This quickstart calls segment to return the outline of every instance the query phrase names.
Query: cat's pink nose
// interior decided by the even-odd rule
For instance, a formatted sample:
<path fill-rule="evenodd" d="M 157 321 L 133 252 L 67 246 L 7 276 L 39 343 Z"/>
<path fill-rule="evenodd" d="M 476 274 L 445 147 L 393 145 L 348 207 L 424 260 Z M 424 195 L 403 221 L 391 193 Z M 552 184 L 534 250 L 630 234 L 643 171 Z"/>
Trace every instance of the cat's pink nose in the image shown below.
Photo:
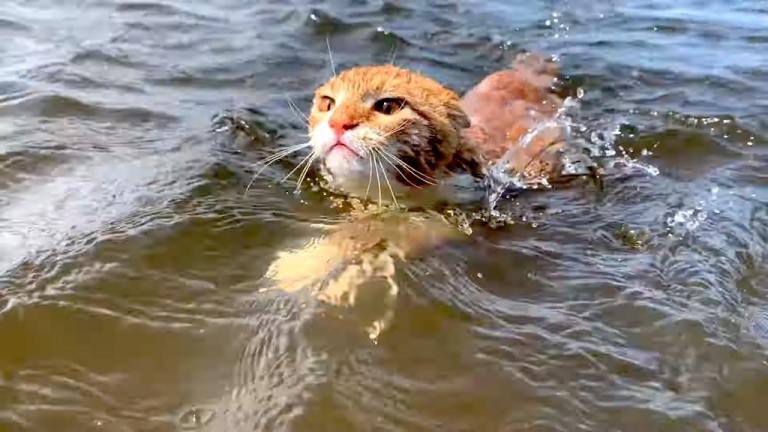
<path fill-rule="evenodd" d="M 338 136 L 340 136 L 346 131 L 355 128 L 359 123 L 354 122 L 348 119 L 331 118 L 329 121 L 329 125 L 331 129 L 335 131 Z"/>

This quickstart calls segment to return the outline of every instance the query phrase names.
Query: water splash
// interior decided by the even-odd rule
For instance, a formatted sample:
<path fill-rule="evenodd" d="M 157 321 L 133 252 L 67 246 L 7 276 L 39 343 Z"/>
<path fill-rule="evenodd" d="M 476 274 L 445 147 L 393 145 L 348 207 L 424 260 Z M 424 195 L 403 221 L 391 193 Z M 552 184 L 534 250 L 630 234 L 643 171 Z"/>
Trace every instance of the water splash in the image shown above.
<path fill-rule="evenodd" d="M 543 133 L 556 129 L 561 131 L 565 145 L 560 156 L 560 174 L 563 178 L 583 176 L 610 175 L 625 177 L 634 175 L 653 176 L 659 175 L 659 168 L 641 161 L 629 155 L 624 149 L 617 145 L 617 138 L 622 135 L 623 120 L 619 118 L 602 120 L 597 122 L 581 119 L 581 101 L 585 95 L 583 89 L 579 88 L 576 93 L 577 97 L 569 97 L 565 99 L 562 106 L 551 119 L 539 123 L 525 134 L 496 162 L 489 168 L 486 180 L 486 199 L 487 209 L 494 215 L 499 216 L 495 209 L 497 204 L 503 199 L 526 190 L 549 189 L 553 186 L 546 176 L 529 176 L 509 168 L 511 160 Z M 640 156 L 647 156 L 646 151 Z"/>
<path fill-rule="evenodd" d="M 510 162 L 523 149 L 529 146 L 542 132 L 554 129 L 560 129 L 563 133 L 567 146 L 571 148 L 570 131 L 572 124 L 569 113 L 579 108 L 579 102 L 571 97 L 565 99 L 562 106 L 551 119 L 539 123 L 520 138 L 517 144 L 513 146 L 497 161 L 489 169 L 486 178 L 487 204 L 489 210 L 493 211 L 496 205 L 504 196 L 517 190 L 545 189 L 552 188 L 546 176 L 530 177 L 509 168 Z M 563 173 L 569 175 L 588 174 L 586 166 L 580 168 L 580 158 L 566 148 L 567 155 L 571 153 L 570 157 L 563 155 Z"/>
<path fill-rule="evenodd" d="M 686 231 L 693 231 L 703 222 L 707 219 L 707 213 L 701 208 L 693 208 L 689 209 L 685 209 L 677 211 L 666 219 L 666 225 L 671 232 Z"/>

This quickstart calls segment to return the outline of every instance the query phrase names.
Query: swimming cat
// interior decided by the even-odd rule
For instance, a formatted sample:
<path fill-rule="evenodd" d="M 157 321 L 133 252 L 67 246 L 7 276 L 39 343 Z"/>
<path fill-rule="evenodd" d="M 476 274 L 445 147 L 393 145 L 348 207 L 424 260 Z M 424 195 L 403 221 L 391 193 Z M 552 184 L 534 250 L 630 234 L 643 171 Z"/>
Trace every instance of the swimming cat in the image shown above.
<path fill-rule="evenodd" d="M 562 100 L 549 89 L 558 71 L 554 65 L 533 54 L 519 56 L 509 68 L 489 75 L 462 98 L 426 76 L 391 65 L 356 67 L 336 75 L 316 90 L 308 122 L 313 159 L 319 160 L 320 171 L 331 188 L 350 195 L 421 204 L 438 200 L 454 202 L 477 196 L 461 192 L 482 192 L 482 182 L 490 165 L 504 157 L 507 170 L 529 179 L 554 179 L 559 176 L 561 151 L 563 144 L 560 128 L 552 126 L 538 130 L 531 142 L 520 144 L 521 138 L 533 128 L 553 118 L 562 105 Z"/>
<path fill-rule="evenodd" d="M 312 151 L 297 168 L 306 163 L 299 179 L 300 184 L 314 160 L 319 160 L 320 171 L 330 187 L 348 195 L 425 206 L 438 201 L 454 202 L 477 198 L 483 191 L 483 182 L 491 164 L 501 165 L 526 179 L 558 180 L 561 172 L 560 154 L 564 146 L 562 130 L 552 120 L 564 102 L 549 89 L 557 71 L 553 65 L 534 55 L 524 55 L 517 58 L 510 68 L 489 75 L 462 98 L 430 78 L 392 65 L 357 67 L 335 76 L 316 90 L 308 123 Z M 458 234 L 437 212 L 415 212 L 354 213 L 347 221 L 331 228 L 327 234 L 313 240 L 298 249 L 281 252 L 266 273 L 282 290 L 292 291 L 311 286 L 319 298 L 332 304 L 352 304 L 359 286 L 375 278 L 388 280 L 390 303 L 398 291 L 392 278 L 395 262 L 453 238 Z M 374 338 L 391 318 L 391 312 L 368 329 Z M 270 161 L 302 146 L 296 146 L 272 157 Z"/>

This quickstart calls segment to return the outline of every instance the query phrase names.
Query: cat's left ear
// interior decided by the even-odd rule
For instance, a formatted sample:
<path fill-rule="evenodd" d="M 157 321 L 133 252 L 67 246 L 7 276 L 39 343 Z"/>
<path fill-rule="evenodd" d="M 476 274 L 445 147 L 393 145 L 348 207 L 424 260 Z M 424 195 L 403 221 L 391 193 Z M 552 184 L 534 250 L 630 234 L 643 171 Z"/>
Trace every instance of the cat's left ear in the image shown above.
<path fill-rule="evenodd" d="M 448 105 L 446 113 L 448 119 L 451 124 L 457 132 L 467 128 L 470 126 L 470 121 L 468 117 L 459 104 L 457 103 Z"/>

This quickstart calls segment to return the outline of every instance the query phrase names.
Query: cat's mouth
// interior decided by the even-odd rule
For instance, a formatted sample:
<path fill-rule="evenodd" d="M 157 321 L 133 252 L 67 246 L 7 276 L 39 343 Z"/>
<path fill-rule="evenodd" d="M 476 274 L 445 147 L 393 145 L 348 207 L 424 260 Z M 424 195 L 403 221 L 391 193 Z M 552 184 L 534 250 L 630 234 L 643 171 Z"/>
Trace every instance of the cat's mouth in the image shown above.
<path fill-rule="evenodd" d="M 336 143 L 329 147 L 325 154 L 326 157 L 330 155 L 335 152 L 340 152 L 345 155 L 352 156 L 359 158 L 361 157 L 358 153 L 349 146 L 345 144 L 338 140 Z"/>

